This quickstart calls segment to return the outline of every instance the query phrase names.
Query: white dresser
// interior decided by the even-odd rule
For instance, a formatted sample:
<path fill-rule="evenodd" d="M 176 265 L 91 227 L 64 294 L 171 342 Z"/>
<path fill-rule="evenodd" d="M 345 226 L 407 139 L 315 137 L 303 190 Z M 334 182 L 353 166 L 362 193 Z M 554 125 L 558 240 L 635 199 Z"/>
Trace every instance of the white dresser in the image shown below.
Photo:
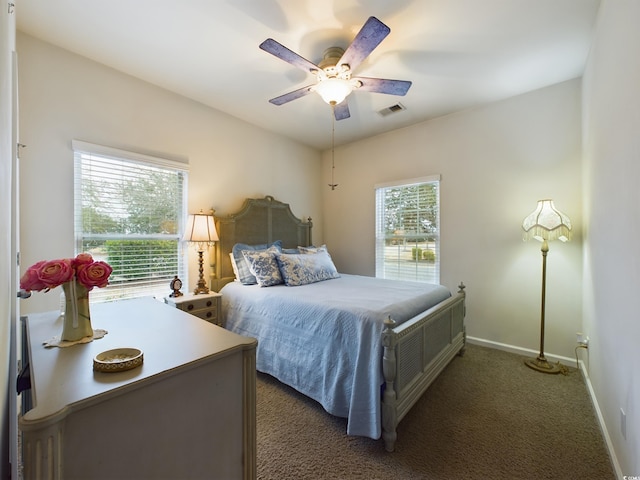
<path fill-rule="evenodd" d="M 20 417 L 19 425 L 22 432 L 24 479 L 35 479 L 251 479 L 256 478 L 255 339 L 240 336 L 153 299 L 137 299 L 94 305 L 91 310 L 93 328 L 109 331 L 103 339 L 66 348 L 45 348 L 41 343 L 61 332 L 62 326 L 56 312 L 30 315 L 27 321 L 33 408 Z M 93 372 L 93 357 L 101 352 L 120 347 L 133 347 L 144 351 L 144 364 L 136 369 L 115 373 Z"/>

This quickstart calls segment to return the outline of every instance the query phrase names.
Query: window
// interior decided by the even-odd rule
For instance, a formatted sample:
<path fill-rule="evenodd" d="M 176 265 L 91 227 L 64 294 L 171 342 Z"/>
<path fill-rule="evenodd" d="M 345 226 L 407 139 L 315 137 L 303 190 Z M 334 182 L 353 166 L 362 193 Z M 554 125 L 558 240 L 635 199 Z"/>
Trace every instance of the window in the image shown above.
<path fill-rule="evenodd" d="M 90 299 L 96 302 L 153 295 L 162 296 L 167 293 L 171 279 L 176 275 L 185 279 L 186 273 L 181 242 L 186 212 L 187 169 L 184 164 L 95 145 L 73 141 L 75 165 L 75 223 L 76 253 L 85 252 L 91 253 L 96 260 L 104 260 L 114 268 L 107 288 L 93 289 Z"/>
<path fill-rule="evenodd" d="M 440 282 L 439 269 L 440 265 L 439 260 L 440 231 L 439 224 L 439 176 L 432 176 L 390 183 L 376 186 L 376 277 L 401 280 L 410 280 L 436 284 Z"/>

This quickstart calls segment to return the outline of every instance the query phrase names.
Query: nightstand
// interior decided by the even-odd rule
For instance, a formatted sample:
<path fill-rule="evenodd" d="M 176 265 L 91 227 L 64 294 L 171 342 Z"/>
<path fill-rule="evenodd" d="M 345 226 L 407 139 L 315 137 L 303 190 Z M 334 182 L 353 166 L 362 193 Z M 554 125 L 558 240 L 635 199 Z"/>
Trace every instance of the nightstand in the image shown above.
<path fill-rule="evenodd" d="M 165 303 L 172 306 L 215 324 L 221 326 L 221 300 L 222 294 L 211 292 L 207 294 L 197 294 L 187 293 L 179 297 L 165 297 Z"/>

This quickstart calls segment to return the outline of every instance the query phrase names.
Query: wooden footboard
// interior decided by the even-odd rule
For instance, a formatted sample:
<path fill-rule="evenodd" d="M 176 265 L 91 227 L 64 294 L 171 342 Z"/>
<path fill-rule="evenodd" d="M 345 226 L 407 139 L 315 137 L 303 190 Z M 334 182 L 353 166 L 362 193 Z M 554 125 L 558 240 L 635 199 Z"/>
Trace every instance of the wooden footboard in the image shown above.
<path fill-rule="evenodd" d="M 397 425 L 440 373 L 456 355 L 463 353 L 465 342 L 465 328 L 464 324 L 465 308 L 465 286 L 461 283 L 457 294 L 443 302 L 396 327 L 394 321 L 390 318 L 385 321 L 385 328 L 382 335 L 382 341 L 384 349 L 383 358 L 384 391 L 382 397 L 382 434 L 385 444 L 385 449 L 390 452 L 394 450 L 397 437 Z"/>

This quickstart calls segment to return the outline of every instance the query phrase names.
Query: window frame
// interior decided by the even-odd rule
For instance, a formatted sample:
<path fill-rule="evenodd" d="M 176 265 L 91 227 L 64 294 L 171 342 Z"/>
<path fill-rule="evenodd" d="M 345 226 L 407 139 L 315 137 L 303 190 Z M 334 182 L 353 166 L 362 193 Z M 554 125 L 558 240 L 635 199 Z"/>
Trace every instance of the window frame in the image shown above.
<path fill-rule="evenodd" d="M 75 254 L 83 253 L 84 241 L 92 240 L 168 240 L 177 242 L 175 262 L 177 269 L 169 277 L 150 283 L 151 275 L 146 276 L 143 282 L 135 286 L 127 286 L 123 283 L 112 282 L 108 287 L 93 290 L 89 300 L 93 303 L 146 296 L 162 296 L 169 291 L 169 283 L 176 273 L 185 283 L 188 276 L 188 265 L 185 259 L 185 247 L 183 237 L 187 214 L 188 164 L 166 159 L 77 140 L 72 140 L 72 147 L 74 158 L 74 224 Z M 180 182 L 181 195 L 180 204 L 177 208 L 177 231 L 173 233 L 119 233 L 97 234 L 84 232 L 82 223 L 83 199 L 82 191 L 83 181 L 82 160 L 88 160 L 93 157 L 92 161 L 121 162 L 126 166 L 138 165 L 145 168 L 159 170 L 164 173 L 177 174 Z"/>
<path fill-rule="evenodd" d="M 382 278 L 440 284 L 440 257 L 441 231 L 440 227 L 441 205 L 440 199 L 441 175 L 426 176 L 383 183 L 374 185 L 375 193 L 375 274 L 377 278 Z M 390 234 L 385 231 L 386 219 L 384 212 L 384 193 L 391 189 L 419 186 L 426 184 L 435 184 L 435 190 L 436 218 L 433 232 L 416 232 L 408 234 L 403 232 Z M 434 251 L 434 259 L 432 264 L 421 255 L 424 250 L 412 250 L 421 248 L 423 242 L 429 250 Z M 415 212 L 416 218 L 422 217 L 427 214 L 421 210 Z M 390 244 L 397 246 L 397 251 L 392 253 L 389 248 Z M 392 269 L 392 261 L 397 263 Z M 429 237 L 424 241 L 420 241 L 424 237 Z M 433 237 L 433 242 L 427 239 Z"/>

